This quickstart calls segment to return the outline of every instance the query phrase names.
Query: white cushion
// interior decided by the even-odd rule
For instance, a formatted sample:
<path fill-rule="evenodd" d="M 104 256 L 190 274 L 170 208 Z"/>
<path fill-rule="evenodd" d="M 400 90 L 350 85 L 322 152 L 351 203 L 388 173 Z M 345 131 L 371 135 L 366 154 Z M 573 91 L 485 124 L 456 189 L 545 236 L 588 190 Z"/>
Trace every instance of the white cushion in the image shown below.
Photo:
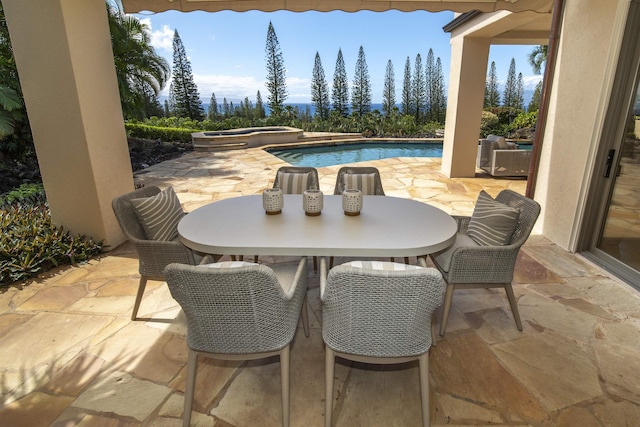
<path fill-rule="evenodd" d="M 310 181 L 311 177 L 310 178 L 311 172 L 303 173 L 292 173 L 279 171 L 277 175 L 278 181 L 278 186 L 284 194 L 301 194 L 308 189 L 308 185 Z"/>
<path fill-rule="evenodd" d="M 154 196 L 143 198 L 131 199 L 131 203 L 148 239 L 168 241 L 178 237 L 177 225 L 185 214 L 182 208 L 179 200 L 172 187 L 169 187 Z"/>
<path fill-rule="evenodd" d="M 383 261 L 351 261 L 344 264 L 352 267 L 365 269 L 378 270 L 398 271 L 409 270 L 421 269 L 422 267 L 414 265 L 399 263 Z"/>
<path fill-rule="evenodd" d="M 361 190 L 363 195 L 375 195 L 375 173 L 361 174 L 355 174 L 345 173 L 344 176 L 344 190 L 351 190 L 356 189 Z"/>
<path fill-rule="evenodd" d="M 489 246 L 493 246 L 506 245 L 510 243 L 512 235 L 516 227 L 520 213 L 519 209 L 513 208 L 496 201 L 483 190 L 479 194 L 474 211 L 469 223 L 467 234 L 476 242 L 480 245 Z"/>
<path fill-rule="evenodd" d="M 243 267 L 256 266 L 260 264 L 248 262 L 242 261 L 224 261 L 222 262 L 218 262 L 200 265 L 200 267 L 213 268 L 236 268 Z"/>

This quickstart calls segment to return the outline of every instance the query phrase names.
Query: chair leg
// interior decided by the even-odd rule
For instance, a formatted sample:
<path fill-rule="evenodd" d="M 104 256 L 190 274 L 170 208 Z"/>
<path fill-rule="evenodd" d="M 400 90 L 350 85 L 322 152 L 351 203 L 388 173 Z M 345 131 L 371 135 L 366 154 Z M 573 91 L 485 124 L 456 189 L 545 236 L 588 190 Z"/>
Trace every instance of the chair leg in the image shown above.
<path fill-rule="evenodd" d="M 430 427 L 430 407 L 429 384 L 429 352 L 427 351 L 426 353 L 419 357 L 419 369 L 420 381 L 421 397 L 422 417 L 422 421 L 423 427 Z"/>
<path fill-rule="evenodd" d="M 455 284 L 447 284 L 445 295 L 444 304 L 441 315 L 440 324 L 440 330 L 439 332 L 440 336 L 444 336 L 446 329 L 446 324 L 448 320 L 449 313 L 452 303 L 452 299 L 455 288 Z"/>
<path fill-rule="evenodd" d="M 140 277 L 139 284 L 136 297 L 134 304 L 132 313 L 131 318 L 131 320 L 135 321 L 137 317 L 137 313 L 143 296 L 147 281 L 146 277 L 141 275 Z"/>
<path fill-rule="evenodd" d="M 511 283 L 505 285 L 505 289 L 517 327 L 519 331 L 522 331 L 523 329 L 516 300 Z"/>
<path fill-rule="evenodd" d="M 308 308 L 307 297 L 306 294 L 303 300 L 303 304 L 301 310 L 302 320 L 304 332 L 306 337 L 309 337 L 309 329 Z"/>
<path fill-rule="evenodd" d="M 432 346 L 435 347 L 437 346 L 437 336 L 435 324 L 432 318 L 431 326 L 431 330 Z"/>
<path fill-rule="evenodd" d="M 290 376 L 289 378 L 290 370 L 290 345 L 288 345 L 282 349 L 280 353 L 281 376 L 282 406 L 282 427 L 289 427 L 290 415 Z"/>
<path fill-rule="evenodd" d="M 333 388 L 334 384 L 334 370 L 335 356 L 333 350 L 325 345 L 325 427 L 331 427 L 332 423 Z"/>
<path fill-rule="evenodd" d="M 190 349 L 189 348 L 187 368 L 187 375 L 185 389 L 183 420 L 183 427 L 189 427 L 190 423 L 193 399 L 194 397 L 195 381 L 198 353 Z"/>

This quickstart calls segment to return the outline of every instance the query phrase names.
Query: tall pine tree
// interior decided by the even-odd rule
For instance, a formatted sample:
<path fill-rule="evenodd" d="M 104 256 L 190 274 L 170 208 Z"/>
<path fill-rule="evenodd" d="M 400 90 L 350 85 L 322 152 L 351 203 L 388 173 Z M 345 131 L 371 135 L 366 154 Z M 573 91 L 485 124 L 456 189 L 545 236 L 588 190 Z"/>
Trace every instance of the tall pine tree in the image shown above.
<path fill-rule="evenodd" d="M 360 45 L 358 56 L 356 63 L 355 72 L 352 88 L 352 112 L 357 113 L 361 116 L 371 111 L 371 86 L 369 74 L 363 47 Z"/>
<path fill-rule="evenodd" d="M 315 115 L 321 120 L 327 120 L 329 116 L 329 112 L 330 106 L 328 85 L 325 76 L 319 53 L 316 52 L 313 71 L 312 73 L 311 88 L 311 99 L 315 109 Z"/>
<path fill-rule="evenodd" d="M 509 69 L 506 82 L 505 87 L 503 94 L 503 101 L 502 105 L 505 107 L 509 107 L 518 108 L 517 101 L 517 79 L 515 59 L 512 58 Z"/>
<path fill-rule="evenodd" d="M 436 104 L 437 102 L 437 95 L 436 95 L 438 80 L 434 54 L 432 49 L 429 49 L 425 63 L 425 102 L 427 106 L 426 111 L 426 121 L 430 122 L 435 121 L 438 113 Z"/>
<path fill-rule="evenodd" d="M 424 76 L 424 71 L 422 65 L 421 55 L 417 53 L 414 66 L 414 71 L 411 84 L 411 97 L 413 110 L 412 112 L 415 118 L 416 123 L 420 123 L 424 118 L 426 109 L 426 84 Z"/>
<path fill-rule="evenodd" d="M 178 117 L 187 117 L 196 120 L 202 120 L 204 116 L 204 111 L 197 87 L 194 82 L 190 62 L 187 57 L 186 52 L 178 32 L 176 29 L 173 39 L 173 74 L 171 87 L 175 101 L 175 105 L 173 109 L 173 114 Z"/>
<path fill-rule="evenodd" d="M 266 45 L 265 49 L 266 53 L 266 60 L 267 76 L 265 84 L 269 93 L 267 97 L 268 103 L 272 115 L 279 116 L 284 110 L 284 102 L 288 96 L 286 84 L 286 71 L 282 52 L 272 23 L 270 22 L 268 27 Z"/>
<path fill-rule="evenodd" d="M 394 68 L 391 60 L 388 60 L 385 73 L 383 94 L 382 111 L 386 116 L 390 116 L 396 104 L 395 83 Z"/>
<path fill-rule="evenodd" d="M 532 98 L 527 108 L 527 111 L 530 112 L 538 111 L 541 99 L 543 81 L 541 80 L 536 84 Z"/>
<path fill-rule="evenodd" d="M 516 94 L 515 107 L 521 110 L 524 109 L 524 88 L 523 77 L 522 73 L 519 73 L 518 76 L 516 88 Z"/>
<path fill-rule="evenodd" d="M 492 61 L 490 67 L 489 73 L 487 77 L 485 85 L 484 104 L 484 108 L 498 107 L 500 104 L 500 98 L 496 68 L 495 61 Z"/>
<path fill-rule="evenodd" d="M 219 116 L 217 100 L 216 99 L 215 93 L 212 92 L 212 93 L 209 105 L 208 110 L 207 118 L 210 120 L 217 120 L 218 116 Z"/>
<path fill-rule="evenodd" d="M 339 49 L 336 62 L 333 81 L 332 96 L 331 95 L 332 100 L 333 110 L 341 116 L 345 117 L 349 114 L 348 99 L 348 83 L 345 65 L 341 49 Z"/>
<path fill-rule="evenodd" d="M 433 84 L 432 98 L 431 104 L 434 111 L 433 117 L 433 121 L 443 124 L 445 123 L 447 104 L 445 82 L 441 59 L 439 56 L 436 60 L 436 65 L 435 80 Z"/>
<path fill-rule="evenodd" d="M 266 117 L 266 113 L 262 99 L 260 91 L 258 89 L 256 96 L 256 103 L 255 108 L 256 112 L 255 113 L 255 117 L 261 119 Z"/>
<path fill-rule="evenodd" d="M 411 115 L 412 109 L 411 83 L 411 70 L 410 59 L 408 56 L 405 63 L 404 71 L 401 106 L 402 114 L 405 115 Z"/>

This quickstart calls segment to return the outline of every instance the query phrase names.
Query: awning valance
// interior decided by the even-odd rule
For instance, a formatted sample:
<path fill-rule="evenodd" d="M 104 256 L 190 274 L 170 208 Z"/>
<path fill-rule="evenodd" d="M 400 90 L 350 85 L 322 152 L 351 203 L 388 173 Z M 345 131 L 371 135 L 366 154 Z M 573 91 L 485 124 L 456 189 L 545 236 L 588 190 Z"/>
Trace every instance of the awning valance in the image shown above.
<path fill-rule="evenodd" d="M 552 7 L 552 0 L 409 0 L 399 1 L 377 0 L 327 0 L 321 1 L 299 0 L 121 0 L 125 13 L 136 13 L 144 11 L 159 12 L 170 10 L 176 10 L 185 12 L 201 10 L 210 12 L 225 11 L 235 11 L 240 12 L 254 10 L 269 12 L 284 10 L 297 12 L 312 11 L 327 12 L 337 10 L 352 12 L 364 10 L 380 12 L 391 10 L 396 10 L 408 12 L 421 10 L 433 12 L 447 11 L 460 12 L 468 12 L 474 10 L 482 12 L 492 12 L 502 10 L 516 12 L 528 10 L 543 12 L 549 12 Z"/>

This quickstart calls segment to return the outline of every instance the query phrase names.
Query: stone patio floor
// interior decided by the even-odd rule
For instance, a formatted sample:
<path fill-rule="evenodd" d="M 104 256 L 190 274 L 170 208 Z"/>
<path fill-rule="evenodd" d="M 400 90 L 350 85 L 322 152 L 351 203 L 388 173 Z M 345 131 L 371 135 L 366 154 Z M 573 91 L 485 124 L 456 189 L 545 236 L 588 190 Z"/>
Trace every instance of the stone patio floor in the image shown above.
<path fill-rule="evenodd" d="M 521 252 L 514 284 L 525 331 L 517 331 L 505 295 L 497 290 L 456 291 L 447 333 L 429 353 L 433 425 L 585 426 L 640 426 L 640 294 L 577 255 L 568 253 L 540 235 L 533 234 Z M 0 426 L 180 426 L 187 356 L 185 319 L 164 283 L 150 281 L 139 314 L 148 320 L 129 321 L 138 281 L 136 252 L 128 242 L 85 265 L 54 270 L 24 287 L 11 287 L 0 292 L 0 388 L 2 395 Z M 200 426 L 280 426 L 280 366 L 274 358 L 250 363 L 200 360 L 192 422 Z M 217 199 L 259 193 L 270 184 L 281 161 L 260 149 L 192 154 L 153 166 L 134 177 L 137 184 L 173 185 L 187 211 Z M 421 420 L 417 363 L 394 366 L 361 365 L 340 361 L 335 368 L 334 426 L 418 426 Z M 471 214 L 477 193 L 484 188 L 493 196 L 505 187 L 524 193 L 525 180 L 495 179 L 480 174 L 474 179 L 449 179 L 440 174 L 440 159 L 405 158 L 368 162 L 380 169 L 386 194 L 429 202 L 452 214 Z M 324 364 L 317 277 L 311 267 L 309 296 L 312 330 L 308 338 L 299 330 L 291 352 L 291 426 L 322 426 L 324 421 Z M 331 194 L 338 166 L 319 168 L 322 191 Z M 296 262 L 292 259 L 261 257 L 260 262 Z"/>

